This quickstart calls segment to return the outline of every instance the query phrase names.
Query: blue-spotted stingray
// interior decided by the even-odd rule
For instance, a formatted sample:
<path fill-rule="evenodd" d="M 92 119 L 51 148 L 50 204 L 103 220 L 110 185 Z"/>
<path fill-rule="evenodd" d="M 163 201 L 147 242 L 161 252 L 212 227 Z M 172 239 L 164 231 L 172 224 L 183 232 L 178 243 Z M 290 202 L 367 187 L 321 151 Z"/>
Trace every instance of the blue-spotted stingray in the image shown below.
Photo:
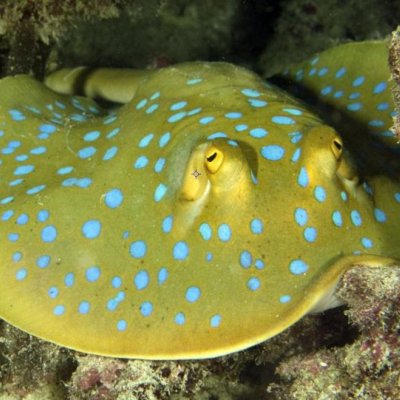
<path fill-rule="evenodd" d="M 285 72 L 282 77 L 299 85 L 329 112 L 329 124 L 309 106 L 243 68 L 224 63 L 193 62 L 152 71 L 64 69 L 49 76 L 45 84 L 65 94 L 59 94 L 28 76 L 7 77 L 0 81 L 0 317 L 19 328 L 48 341 L 86 352 L 111 356 L 151 359 L 192 359 L 219 356 L 255 345 L 285 330 L 306 314 L 340 304 L 333 291 L 343 273 L 354 265 L 393 265 L 400 256 L 399 222 L 400 192 L 395 163 L 375 162 L 387 147 L 396 154 L 396 145 L 390 130 L 394 108 L 388 83 L 387 50 L 383 41 L 341 45 Z M 116 110 L 104 110 L 94 100 L 70 94 L 80 86 L 86 95 L 127 103 Z"/>

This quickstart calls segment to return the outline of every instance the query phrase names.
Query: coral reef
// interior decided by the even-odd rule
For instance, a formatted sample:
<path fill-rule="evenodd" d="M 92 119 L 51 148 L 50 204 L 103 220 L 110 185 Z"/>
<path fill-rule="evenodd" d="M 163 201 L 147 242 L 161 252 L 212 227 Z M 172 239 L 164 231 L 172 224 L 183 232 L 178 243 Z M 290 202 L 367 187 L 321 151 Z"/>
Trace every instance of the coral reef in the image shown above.
<path fill-rule="evenodd" d="M 392 33 L 389 52 L 389 64 L 391 71 L 393 84 L 392 85 L 392 90 L 393 96 L 396 106 L 398 113 L 394 118 L 394 125 L 392 129 L 398 140 L 400 140 L 400 29 L 399 27 Z"/>

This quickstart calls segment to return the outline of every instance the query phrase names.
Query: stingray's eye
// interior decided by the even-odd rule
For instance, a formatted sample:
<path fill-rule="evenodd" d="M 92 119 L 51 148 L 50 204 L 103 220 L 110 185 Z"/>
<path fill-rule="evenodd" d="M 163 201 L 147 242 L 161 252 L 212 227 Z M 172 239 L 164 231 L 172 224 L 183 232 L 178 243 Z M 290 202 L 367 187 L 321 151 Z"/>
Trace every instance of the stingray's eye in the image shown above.
<path fill-rule="evenodd" d="M 210 173 L 214 174 L 218 171 L 221 166 L 223 162 L 224 156 L 222 152 L 214 146 L 210 146 L 207 150 L 205 154 L 205 165 L 207 169 Z"/>
<path fill-rule="evenodd" d="M 332 140 L 331 147 L 333 153 L 336 159 L 339 160 L 343 152 L 343 143 L 341 139 L 342 138 L 337 137 Z"/>

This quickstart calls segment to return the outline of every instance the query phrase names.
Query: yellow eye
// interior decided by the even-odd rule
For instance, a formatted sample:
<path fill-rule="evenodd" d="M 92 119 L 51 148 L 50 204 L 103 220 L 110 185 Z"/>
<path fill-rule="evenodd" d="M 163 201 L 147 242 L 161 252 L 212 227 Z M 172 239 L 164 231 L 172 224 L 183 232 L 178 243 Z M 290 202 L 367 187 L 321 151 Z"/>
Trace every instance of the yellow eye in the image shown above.
<path fill-rule="evenodd" d="M 343 143 L 341 139 L 342 138 L 337 137 L 332 140 L 331 147 L 333 153 L 336 159 L 339 160 L 342 154 L 343 150 Z"/>
<path fill-rule="evenodd" d="M 214 174 L 218 171 L 221 166 L 223 162 L 224 156 L 222 152 L 214 146 L 210 146 L 207 150 L 205 154 L 205 165 L 207 169 L 210 173 Z"/>

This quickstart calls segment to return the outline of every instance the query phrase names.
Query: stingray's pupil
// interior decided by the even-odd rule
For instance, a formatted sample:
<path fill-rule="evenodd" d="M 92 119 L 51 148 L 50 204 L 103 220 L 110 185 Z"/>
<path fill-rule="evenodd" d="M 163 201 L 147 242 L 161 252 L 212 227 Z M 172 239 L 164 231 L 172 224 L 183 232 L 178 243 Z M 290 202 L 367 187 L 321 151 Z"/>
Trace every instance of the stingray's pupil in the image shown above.
<path fill-rule="evenodd" d="M 339 141 L 335 139 L 333 142 L 336 148 L 340 151 L 342 150 L 342 145 Z"/>
<path fill-rule="evenodd" d="M 211 162 L 217 157 L 217 153 L 215 151 L 212 155 L 206 158 L 207 160 L 207 161 Z"/>

